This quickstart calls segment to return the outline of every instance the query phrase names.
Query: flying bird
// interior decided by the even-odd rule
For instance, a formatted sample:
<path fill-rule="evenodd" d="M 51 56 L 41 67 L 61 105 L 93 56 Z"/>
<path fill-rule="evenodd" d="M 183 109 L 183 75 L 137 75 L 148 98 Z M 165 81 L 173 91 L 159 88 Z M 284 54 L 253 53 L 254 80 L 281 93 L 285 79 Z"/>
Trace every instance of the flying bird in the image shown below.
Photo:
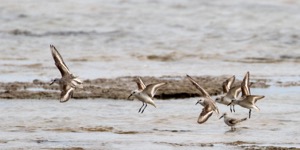
<path fill-rule="evenodd" d="M 136 82 L 138 87 L 138 89 L 137 90 L 133 90 L 128 98 L 128 99 L 132 96 L 133 96 L 143 103 L 138 112 L 141 113 L 143 113 L 148 103 L 156 108 L 155 102 L 153 101 L 153 97 L 154 97 L 156 93 L 159 88 L 166 84 L 166 83 L 163 82 L 159 83 L 150 84 L 146 86 L 145 85 L 141 78 L 138 78 Z"/>
<path fill-rule="evenodd" d="M 258 95 L 251 95 L 250 89 L 249 85 L 250 87 L 249 81 L 250 75 L 249 70 L 245 75 L 243 80 L 241 84 L 241 88 L 242 94 L 241 98 L 237 100 L 233 100 L 227 105 L 240 105 L 242 107 L 249 109 L 249 119 L 251 116 L 251 110 L 253 109 L 260 110 L 255 104 L 257 101 L 265 97 L 266 96 Z"/>
<path fill-rule="evenodd" d="M 64 62 L 62 57 L 56 48 L 52 45 L 50 45 L 51 52 L 56 66 L 60 72 L 62 77 L 60 78 L 56 78 L 49 84 L 51 85 L 55 83 L 57 83 L 60 87 L 61 93 L 60 98 L 60 102 L 67 102 L 73 95 L 73 91 L 77 88 L 83 88 L 83 84 L 81 80 L 77 77 L 72 74 Z"/>
<path fill-rule="evenodd" d="M 197 122 L 200 124 L 201 124 L 207 121 L 211 115 L 215 112 L 218 114 L 219 114 L 219 111 L 215 103 L 207 92 L 207 91 L 204 90 L 193 78 L 188 75 L 187 76 L 188 78 L 195 87 L 200 91 L 201 95 L 200 101 L 199 99 L 195 105 L 200 104 L 204 107 L 198 118 Z"/>

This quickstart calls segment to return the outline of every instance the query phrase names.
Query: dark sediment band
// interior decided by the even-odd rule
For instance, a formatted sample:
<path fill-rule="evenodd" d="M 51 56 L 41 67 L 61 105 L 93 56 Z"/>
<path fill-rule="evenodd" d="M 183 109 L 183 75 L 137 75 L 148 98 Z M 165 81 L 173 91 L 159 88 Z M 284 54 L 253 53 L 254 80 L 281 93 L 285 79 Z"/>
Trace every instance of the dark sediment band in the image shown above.
<path fill-rule="evenodd" d="M 109 79 L 105 78 L 101 78 L 92 80 L 84 80 L 84 89 L 76 89 L 73 96 L 74 99 L 91 99 L 95 98 L 118 99 L 127 99 L 127 98 L 132 90 L 137 89 L 137 86 L 135 82 L 136 77 L 121 77 L 117 78 Z M 3 99 L 59 99 L 60 93 L 58 85 L 49 85 L 50 82 L 44 82 L 37 79 L 32 82 L 20 82 L 0 83 L 0 98 Z M 159 99 L 173 99 L 186 98 L 200 96 L 198 91 L 185 77 L 181 76 L 163 76 L 161 77 L 142 77 L 142 79 L 146 85 L 152 83 L 162 82 L 166 82 L 167 84 L 157 91 L 156 98 Z M 224 76 L 213 77 L 211 76 L 199 76 L 193 78 L 211 95 L 219 95 L 222 91 L 221 84 L 227 78 Z M 252 87 L 267 87 L 266 82 L 259 81 Z M 240 81 L 236 81 L 235 85 L 236 84 L 240 84 Z"/>

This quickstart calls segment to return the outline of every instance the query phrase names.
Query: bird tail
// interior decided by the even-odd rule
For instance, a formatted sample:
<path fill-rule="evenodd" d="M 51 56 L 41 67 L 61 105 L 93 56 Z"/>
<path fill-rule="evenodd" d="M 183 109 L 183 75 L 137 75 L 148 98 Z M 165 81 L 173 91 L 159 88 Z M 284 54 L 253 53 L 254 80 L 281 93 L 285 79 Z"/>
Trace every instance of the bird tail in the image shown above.
<path fill-rule="evenodd" d="M 246 119 L 248 118 L 244 118 L 240 120 L 240 122 L 248 120 Z"/>
<path fill-rule="evenodd" d="M 155 107 L 156 109 L 157 107 L 153 101 L 151 102 L 149 102 L 147 103 Z"/>

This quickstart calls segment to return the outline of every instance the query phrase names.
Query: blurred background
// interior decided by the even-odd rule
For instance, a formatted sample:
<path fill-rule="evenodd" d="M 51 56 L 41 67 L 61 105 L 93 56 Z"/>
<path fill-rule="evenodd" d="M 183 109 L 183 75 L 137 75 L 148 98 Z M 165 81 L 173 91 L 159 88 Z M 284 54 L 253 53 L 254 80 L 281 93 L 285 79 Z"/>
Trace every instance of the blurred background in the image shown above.
<path fill-rule="evenodd" d="M 250 1 L 238 0 L 225 1 L 221 0 L 208 1 L 204 0 L 111 0 L 107 1 L 103 0 L 41 0 L 37 1 L 31 0 L 3 0 L 0 4 L 0 79 L 5 82 L 12 81 L 30 81 L 37 79 L 46 81 L 60 75 L 51 56 L 49 45 L 54 44 L 60 52 L 71 71 L 76 75 L 84 79 L 93 79 L 101 77 L 109 78 L 134 75 L 147 76 L 176 75 L 182 76 L 187 73 L 193 75 L 235 75 L 241 78 L 246 71 L 250 71 L 254 77 L 277 78 L 281 80 L 290 80 L 299 79 L 300 69 L 300 31 L 299 27 L 300 21 L 300 1 L 294 0 L 254 0 Z"/>

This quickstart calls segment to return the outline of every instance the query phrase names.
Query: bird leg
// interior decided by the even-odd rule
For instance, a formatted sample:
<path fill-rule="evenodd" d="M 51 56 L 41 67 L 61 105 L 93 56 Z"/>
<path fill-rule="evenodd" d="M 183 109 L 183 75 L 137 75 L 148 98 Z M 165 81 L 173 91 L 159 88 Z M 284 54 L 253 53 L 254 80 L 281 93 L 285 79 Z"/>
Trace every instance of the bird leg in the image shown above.
<path fill-rule="evenodd" d="M 143 104 L 139 110 L 138 112 L 141 112 L 143 105 L 144 107 L 144 101 Z"/>
<path fill-rule="evenodd" d="M 235 112 L 233 101 L 235 100 L 233 100 L 226 106 L 230 106 L 230 110 L 232 113 L 232 110 Z M 231 110 L 231 106 L 232 104 L 232 108 Z"/>
<path fill-rule="evenodd" d="M 249 120 L 251 116 L 251 109 L 249 109 Z"/>
<path fill-rule="evenodd" d="M 146 107 L 147 107 L 147 103 L 146 103 L 144 108 L 141 113 L 143 113 Z"/>
<path fill-rule="evenodd" d="M 233 106 L 233 110 L 235 113 L 235 109 L 233 104 L 232 108 Z"/>
<path fill-rule="evenodd" d="M 234 131 L 234 127 L 232 125 L 231 127 L 231 131 Z"/>

